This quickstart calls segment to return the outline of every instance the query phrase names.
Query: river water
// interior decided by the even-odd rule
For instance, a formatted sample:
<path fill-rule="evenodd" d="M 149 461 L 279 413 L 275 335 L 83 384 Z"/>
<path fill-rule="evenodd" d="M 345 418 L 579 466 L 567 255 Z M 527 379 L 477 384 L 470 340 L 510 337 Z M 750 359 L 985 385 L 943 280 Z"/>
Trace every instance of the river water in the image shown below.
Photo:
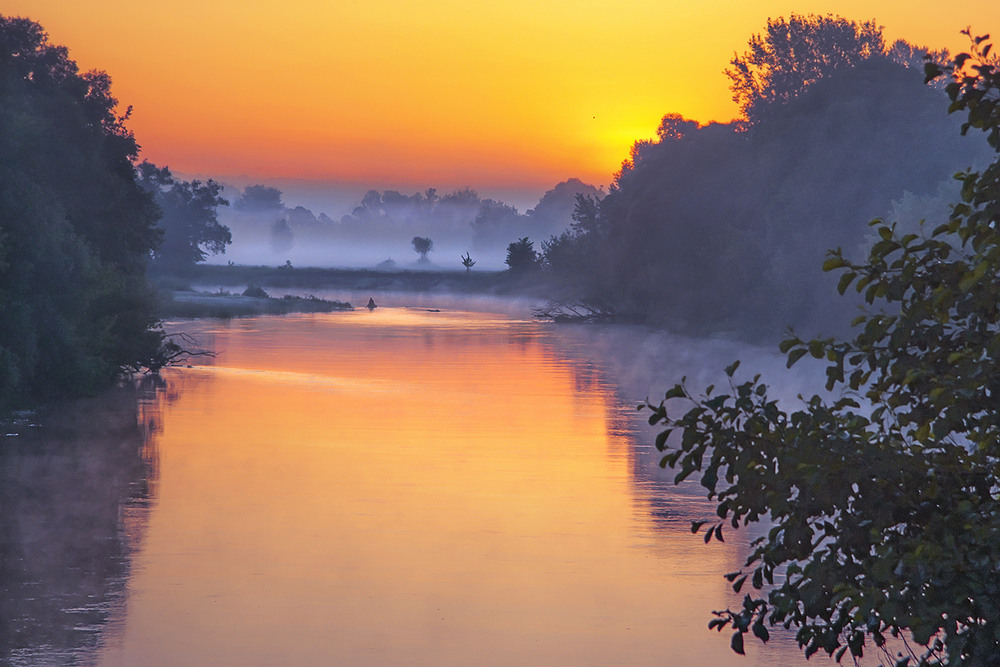
<path fill-rule="evenodd" d="M 686 372 L 696 386 L 729 361 L 734 353 L 777 367 L 780 357 L 727 343 L 665 338 L 651 332 L 555 326 L 514 314 L 398 306 L 338 313 L 170 323 L 217 352 L 127 391 L 59 411 L 45 428 L 24 424 L 0 440 L 0 585 L 0 664 L 202 665 L 805 665 L 790 638 L 779 636 L 762 649 L 749 640 L 745 658 L 731 653 L 728 635 L 707 630 L 712 610 L 740 603 L 721 575 L 742 566 L 749 537 L 733 534 L 708 546 L 689 532 L 690 521 L 713 516 L 696 483 L 675 486 L 660 469 L 635 402 Z"/>

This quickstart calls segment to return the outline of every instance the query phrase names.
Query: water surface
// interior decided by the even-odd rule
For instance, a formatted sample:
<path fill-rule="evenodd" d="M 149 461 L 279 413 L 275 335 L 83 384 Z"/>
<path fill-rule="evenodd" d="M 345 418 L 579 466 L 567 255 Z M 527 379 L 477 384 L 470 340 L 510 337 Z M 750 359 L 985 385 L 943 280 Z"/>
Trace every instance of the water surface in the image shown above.
<path fill-rule="evenodd" d="M 744 665 L 804 663 L 795 647 L 780 641 L 741 658 L 730 651 L 728 637 L 706 629 L 712 610 L 739 603 L 721 575 L 739 568 L 745 557 L 745 537 L 707 546 L 689 531 L 690 521 L 712 515 L 696 485 L 676 487 L 658 475 L 646 432 L 638 432 L 635 403 L 586 334 L 506 315 L 404 308 L 175 324 L 219 354 L 164 374 L 168 389 L 155 396 L 156 426 L 148 437 L 155 460 L 144 469 L 148 495 L 141 524 L 119 523 L 116 534 L 119 568 L 106 578 L 107 603 L 96 641 L 80 644 L 77 663 L 105 665 Z M 117 507 L 130 507 L 127 491 Z"/>

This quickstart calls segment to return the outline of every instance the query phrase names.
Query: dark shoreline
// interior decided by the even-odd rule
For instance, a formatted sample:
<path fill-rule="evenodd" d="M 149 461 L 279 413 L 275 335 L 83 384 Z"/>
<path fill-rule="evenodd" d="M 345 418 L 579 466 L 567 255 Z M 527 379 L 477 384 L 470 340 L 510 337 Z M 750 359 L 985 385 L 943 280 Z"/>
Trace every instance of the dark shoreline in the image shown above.
<path fill-rule="evenodd" d="M 399 291 L 426 292 L 443 291 L 474 294 L 541 296 L 547 291 L 541 272 L 513 274 L 509 271 L 450 271 L 416 270 L 383 271 L 364 269 L 234 265 L 198 265 L 182 271 L 170 272 L 152 271 L 149 276 L 152 283 L 161 289 L 180 290 L 195 284 L 205 284 L 233 288 L 257 285 L 265 288 L 331 289 L 359 291 Z"/>
<path fill-rule="evenodd" d="M 157 314 L 161 319 L 188 319 L 212 317 L 225 319 L 256 315 L 280 315 L 294 313 L 332 312 L 339 310 L 352 310 L 352 303 L 321 299 L 311 296 L 286 296 L 279 298 L 268 296 L 251 296 L 224 291 L 215 293 L 184 290 L 183 291 L 161 291 L 158 303 Z"/>

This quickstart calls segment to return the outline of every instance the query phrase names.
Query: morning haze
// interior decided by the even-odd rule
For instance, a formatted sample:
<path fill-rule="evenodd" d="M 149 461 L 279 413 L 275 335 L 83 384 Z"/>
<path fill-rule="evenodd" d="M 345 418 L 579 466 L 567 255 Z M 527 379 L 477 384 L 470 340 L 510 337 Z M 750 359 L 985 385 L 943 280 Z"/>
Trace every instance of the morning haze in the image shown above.
<path fill-rule="evenodd" d="M 1000 10 L 882 2 L 792 11 L 766 3 L 432 3 L 180 2 L 160 7 L 10 1 L 0 16 L 0 540 L 0 665 L 803 665 L 987 665 L 1000 663 L 999 487 L 1000 295 L 1000 64 L 987 34 Z"/>

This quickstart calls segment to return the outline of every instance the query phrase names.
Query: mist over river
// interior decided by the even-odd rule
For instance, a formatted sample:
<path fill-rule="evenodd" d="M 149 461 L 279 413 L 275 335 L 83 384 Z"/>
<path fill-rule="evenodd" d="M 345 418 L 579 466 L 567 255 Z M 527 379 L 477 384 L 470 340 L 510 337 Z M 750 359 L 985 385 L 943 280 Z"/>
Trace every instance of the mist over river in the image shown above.
<path fill-rule="evenodd" d="M 790 637 L 779 634 L 763 649 L 748 640 L 745 658 L 731 652 L 728 635 L 706 629 L 712 610 L 740 604 L 722 575 L 742 567 L 750 535 L 727 532 L 725 543 L 705 544 L 690 532 L 690 521 L 714 515 L 696 482 L 675 487 L 651 447 L 652 433 L 634 406 L 686 374 L 699 389 L 738 356 L 747 372 L 764 371 L 790 399 L 808 385 L 802 375 L 787 376 L 780 354 L 721 340 L 691 340 L 640 329 L 562 326 L 533 321 L 527 312 L 485 312 L 450 301 L 447 308 L 407 307 L 401 298 L 372 311 L 168 323 L 218 354 L 163 373 L 163 381 L 92 401 L 43 427 L 24 424 L 0 439 L 0 598 L 0 664 L 159 665 L 806 665 Z"/>

